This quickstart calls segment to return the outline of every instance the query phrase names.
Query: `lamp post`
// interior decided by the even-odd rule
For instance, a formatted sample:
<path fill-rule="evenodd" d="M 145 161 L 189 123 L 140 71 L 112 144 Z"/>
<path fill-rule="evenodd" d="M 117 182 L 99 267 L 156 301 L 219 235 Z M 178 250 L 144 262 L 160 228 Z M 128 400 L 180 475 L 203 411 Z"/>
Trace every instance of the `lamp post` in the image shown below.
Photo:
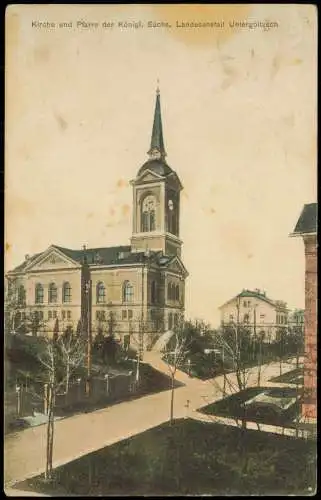
<path fill-rule="evenodd" d="M 87 336 L 87 370 L 86 391 L 87 395 L 90 395 L 90 391 L 92 360 L 92 341 L 90 315 L 90 299 L 91 281 L 89 280 L 85 282 L 85 296 L 86 304 Z"/>
<path fill-rule="evenodd" d="M 108 396 L 109 392 L 109 375 L 107 372 L 104 377 L 106 381 L 106 393 Z"/>
<path fill-rule="evenodd" d="M 191 368 L 191 360 L 189 357 L 188 362 L 188 376 L 190 376 Z"/>
<path fill-rule="evenodd" d="M 81 392 L 80 388 L 81 378 L 77 378 L 77 393 L 78 403 L 81 399 Z"/>
<path fill-rule="evenodd" d="M 17 415 L 20 416 L 21 414 L 21 387 L 20 385 L 16 385 L 17 401 Z"/>

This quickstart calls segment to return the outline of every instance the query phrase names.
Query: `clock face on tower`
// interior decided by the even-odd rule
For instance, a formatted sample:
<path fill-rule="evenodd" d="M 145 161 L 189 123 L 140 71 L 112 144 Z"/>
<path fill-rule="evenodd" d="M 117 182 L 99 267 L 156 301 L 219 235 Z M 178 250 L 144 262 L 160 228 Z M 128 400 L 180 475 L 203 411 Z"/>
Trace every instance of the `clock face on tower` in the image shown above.
<path fill-rule="evenodd" d="M 171 198 L 168 202 L 168 207 L 170 211 L 173 211 L 174 207 L 173 199 L 172 201 Z"/>

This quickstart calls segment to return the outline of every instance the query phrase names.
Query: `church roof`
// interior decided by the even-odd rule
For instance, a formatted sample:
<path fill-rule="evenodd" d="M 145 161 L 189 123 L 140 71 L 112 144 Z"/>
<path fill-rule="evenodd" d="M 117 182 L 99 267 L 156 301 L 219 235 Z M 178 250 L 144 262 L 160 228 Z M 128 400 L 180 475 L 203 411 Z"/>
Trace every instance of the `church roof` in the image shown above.
<path fill-rule="evenodd" d="M 311 203 L 309 204 L 305 204 L 296 225 L 292 235 L 309 234 L 309 233 L 314 234 L 317 232 L 317 203 Z"/>
<path fill-rule="evenodd" d="M 143 164 L 138 173 L 139 177 L 144 171 L 149 170 L 161 176 L 165 177 L 172 173 L 173 171 L 169 165 L 164 161 L 166 160 L 158 159 L 151 159 L 149 160 Z"/>
<path fill-rule="evenodd" d="M 150 148 L 148 154 L 152 153 L 152 151 L 157 150 L 160 154 L 163 159 L 166 155 L 166 151 L 165 151 L 163 135 L 162 122 L 161 114 L 160 99 L 160 93 L 157 87 L 156 96 L 156 101 L 154 114 L 154 118 L 152 132 Z"/>
<path fill-rule="evenodd" d="M 153 261 L 159 261 L 160 252 L 150 251 L 148 255 L 144 252 L 131 252 L 131 246 L 128 245 L 124 246 L 106 247 L 88 248 L 84 251 L 83 249 L 71 249 L 55 245 L 51 245 L 51 248 L 55 249 L 55 248 L 68 257 L 76 262 L 83 263 L 84 255 L 86 255 L 88 265 L 108 265 L 137 264 L 146 262 L 146 260 Z M 31 256 L 25 261 L 11 271 L 15 273 L 24 271 L 26 267 L 30 265 L 37 257 L 41 256 L 43 252 Z M 172 256 L 168 259 L 171 260 Z"/>
<path fill-rule="evenodd" d="M 97 263 L 104 264 L 108 265 L 109 264 L 119 263 L 120 261 L 124 261 L 126 256 L 130 253 L 132 247 L 128 246 L 102 247 L 94 248 L 88 248 L 84 251 L 83 249 L 75 250 L 53 245 L 56 248 L 66 255 L 68 257 L 78 262 L 82 263 L 85 254 L 89 265 Z"/>

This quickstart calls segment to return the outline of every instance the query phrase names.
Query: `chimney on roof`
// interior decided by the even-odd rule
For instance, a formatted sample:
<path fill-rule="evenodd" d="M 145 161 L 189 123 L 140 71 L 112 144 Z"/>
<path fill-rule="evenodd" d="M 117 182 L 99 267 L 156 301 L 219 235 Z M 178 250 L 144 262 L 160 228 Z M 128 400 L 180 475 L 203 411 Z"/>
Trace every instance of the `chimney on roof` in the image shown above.
<path fill-rule="evenodd" d="M 25 254 L 25 261 L 29 261 L 30 257 L 30 255 L 29 254 Z"/>

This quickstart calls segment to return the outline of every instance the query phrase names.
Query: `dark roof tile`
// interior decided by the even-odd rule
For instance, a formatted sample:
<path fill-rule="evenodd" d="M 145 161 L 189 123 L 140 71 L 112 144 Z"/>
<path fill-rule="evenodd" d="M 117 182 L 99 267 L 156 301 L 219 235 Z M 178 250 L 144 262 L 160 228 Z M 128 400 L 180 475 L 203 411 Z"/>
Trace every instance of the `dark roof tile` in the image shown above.
<path fill-rule="evenodd" d="M 147 261 L 152 262 L 156 262 L 158 263 L 161 252 L 151 251 L 147 256 L 145 252 L 131 252 L 131 246 L 125 246 L 105 247 L 91 248 L 87 248 L 85 252 L 89 266 L 96 265 L 110 265 L 133 264 L 139 264 Z M 68 257 L 77 262 L 82 263 L 84 258 L 84 250 L 75 250 L 55 245 L 51 245 Z M 23 272 L 27 264 L 29 264 L 42 254 L 38 253 L 29 258 L 29 260 L 24 262 L 15 268 L 10 272 Z"/>
<path fill-rule="evenodd" d="M 309 204 L 305 204 L 292 234 L 298 234 L 317 233 L 317 203 L 311 203 Z"/>

